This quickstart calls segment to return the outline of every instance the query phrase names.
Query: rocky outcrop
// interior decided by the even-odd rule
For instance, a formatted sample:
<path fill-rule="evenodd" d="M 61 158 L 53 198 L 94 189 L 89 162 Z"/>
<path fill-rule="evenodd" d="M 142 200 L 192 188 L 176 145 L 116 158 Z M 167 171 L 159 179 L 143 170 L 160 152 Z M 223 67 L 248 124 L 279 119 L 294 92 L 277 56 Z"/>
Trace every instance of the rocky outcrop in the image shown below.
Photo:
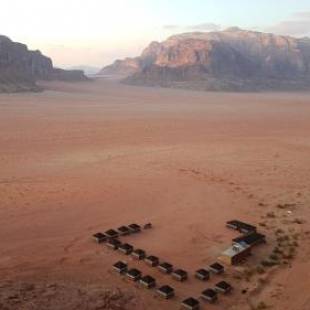
<path fill-rule="evenodd" d="M 87 80 L 89 79 L 85 76 L 84 71 L 80 70 L 66 70 L 58 68 L 54 68 L 50 74 L 48 78 L 50 80 L 70 81 L 80 81 Z"/>
<path fill-rule="evenodd" d="M 112 64 L 103 68 L 103 69 L 99 71 L 98 75 L 110 76 L 121 77 L 126 77 L 139 71 L 140 71 L 140 67 L 141 67 L 139 58 L 127 58 L 124 60 L 117 60 Z"/>
<path fill-rule="evenodd" d="M 44 56 L 40 51 L 32 51 L 28 49 L 26 45 L 11 41 L 8 37 L 0 36 L 0 92 L 34 91 L 41 90 L 36 84 L 36 80 L 50 80 L 54 79 L 67 80 L 83 80 L 87 79 L 84 75 L 82 71 L 67 71 L 54 68 L 52 61 L 49 57 Z"/>
<path fill-rule="evenodd" d="M 301 39 L 258 32 L 242 30 L 238 28 L 230 28 L 224 31 L 203 33 L 204 32 L 188 33 L 173 36 L 161 43 L 153 42 L 143 52 L 141 56 L 132 60 L 136 65 L 124 81 L 130 84 L 189 88 L 203 90 L 248 91 L 271 90 L 303 90 L 310 89 L 310 39 Z M 117 61 L 112 67 L 117 69 L 127 67 L 129 60 Z"/>

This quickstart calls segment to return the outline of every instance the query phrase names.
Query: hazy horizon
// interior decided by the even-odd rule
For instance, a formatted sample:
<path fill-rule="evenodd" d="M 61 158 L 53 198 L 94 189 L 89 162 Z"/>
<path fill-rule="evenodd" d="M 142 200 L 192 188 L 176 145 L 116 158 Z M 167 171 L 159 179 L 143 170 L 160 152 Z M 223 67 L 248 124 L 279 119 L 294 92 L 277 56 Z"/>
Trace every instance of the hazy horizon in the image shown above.
<path fill-rule="evenodd" d="M 236 26 L 246 29 L 271 32 L 299 37 L 304 36 L 310 36 L 310 2 L 303 0 L 299 1 L 283 0 L 281 4 L 263 0 L 257 3 L 240 0 L 232 2 L 227 0 L 213 1 L 181 1 L 173 0 L 168 3 L 162 0 L 157 1 L 153 0 L 146 1 L 138 0 L 124 1 L 126 0 L 106 1 L 91 0 L 86 2 L 81 0 L 63 2 L 59 0 L 38 2 L 34 0 L 23 2 L 12 0 L 4 2 L 0 15 L 1 34 L 8 36 L 15 41 L 27 44 L 30 49 L 39 49 L 46 55 L 52 58 L 55 66 L 66 67 L 85 65 L 100 67 L 112 63 L 115 59 L 134 56 L 138 56 L 146 45 L 155 40 L 162 41 L 172 34 L 191 31 L 208 31 L 221 30 L 232 26 Z"/>

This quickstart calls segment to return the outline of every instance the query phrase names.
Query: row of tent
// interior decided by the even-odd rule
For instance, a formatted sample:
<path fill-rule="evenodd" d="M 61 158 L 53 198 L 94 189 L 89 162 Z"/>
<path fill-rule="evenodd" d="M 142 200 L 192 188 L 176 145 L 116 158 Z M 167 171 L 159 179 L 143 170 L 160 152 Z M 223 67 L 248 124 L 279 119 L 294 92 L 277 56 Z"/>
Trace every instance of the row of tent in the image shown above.
<path fill-rule="evenodd" d="M 126 226 L 125 225 L 121 226 L 116 229 L 109 229 L 103 233 L 101 232 L 96 233 L 93 235 L 93 239 L 98 243 L 102 243 L 106 241 L 111 239 L 115 239 L 119 237 L 137 233 L 141 232 L 142 228 L 141 226 L 135 223 L 133 223 Z M 152 228 L 152 224 L 148 223 L 143 226 L 143 229 L 148 229 Z"/>
<path fill-rule="evenodd" d="M 157 285 L 156 281 L 152 276 L 148 275 L 143 276 L 141 271 L 135 268 L 129 269 L 127 263 L 119 261 L 113 265 L 113 269 L 120 274 L 125 275 L 129 279 L 135 282 L 139 282 L 141 286 L 142 286 L 148 289 L 153 289 L 157 287 L 156 293 L 160 296 L 166 299 L 172 299 L 175 295 L 175 289 L 168 285 L 158 286 Z M 231 285 L 225 281 L 220 281 L 215 285 L 214 289 L 212 288 L 205 289 L 201 294 L 201 298 L 211 303 L 215 302 L 218 298 L 218 293 L 228 294 L 232 289 Z M 182 301 L 182 305 L 183 309 L 196 310 L 200 308 L 200 302 L 197 298 L 189 297 Z"/>
<path fill-rule="evenodd" d="M 127 255 L 131 255 L 134 259 L 144 261 L 149 267 L 155 267 L 164 274 L 170 274 L 174 280 L 182 282 L 188 280 L 188 272 L 182 269 L 175 269 L 173 265 L 165 261 L 161 262 L 157 256 L 151 255 L 147 255 L 146 251 L 138 248 L 136 250 L 130 243 L 122 243 L 119 239 L 119 237 L 138 233 L 142 231 L 142 227 L 137 224 L 131 224 L 127 226 L 122 226 L 116 229 L 110 229 L 102 233 L 100 232 L 93 235 L 93 239 L 99 244 L 104 243 L 108 247 L 114 250 L 117 250 L 123 254 Z M 130 279 L 141 284 L 143 286 L 149 289 L 157 287 L 156 280 L 149 275 L 142 276 L 142 272 L 135 268 L 128 269 L 127 263 L 120 261 L 113 265 L 113 269 L 117 271 L 120 274 L 125 274 Z M 218 292 L 224 293 L 228 293 L 232 290 L 232 286 L 228 283 L 224 281 L 220 281 L 216 285 L 214 289 L 208 288 L 201 293 L 201 298 L 209 302 L 213 302 L 217 300 Z M 222 274 L 224 271 L 224 266 L 216 262 L 205 268 L 198 269 L 195 273 L 195 277 L 201 281 L 205 281 L 209 280 L 211 273 L 218 274 Z M 175 291 L 170 285 L 165 285 L 157 288 L 157 294 L 167 299 L 174 297 Z M 188 309 L 200 309 L 200 304 L 199 300 L 191 297 L 183 301 L 182 304 L 183 308 Z M 143 229 L 147 229 L 152 228 L 152 224 L 143 225 Z"/>

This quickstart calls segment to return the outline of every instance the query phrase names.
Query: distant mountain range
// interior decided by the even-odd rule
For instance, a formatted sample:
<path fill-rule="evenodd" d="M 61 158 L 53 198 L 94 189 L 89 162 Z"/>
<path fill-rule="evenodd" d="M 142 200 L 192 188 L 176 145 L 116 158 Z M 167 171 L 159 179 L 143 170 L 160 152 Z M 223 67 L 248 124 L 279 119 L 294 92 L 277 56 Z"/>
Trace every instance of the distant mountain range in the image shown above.
<path fill-rule="evenodd" d="M 59 80 L 74 81 L 87 80 L 87 78 L 81 70 L 65 70 L 54 67 L 51 59 L 45 56 L 39 51 L 32 51 L 28 49 L 26 45 L 20 43 L 14 42 L 5 36 L 0 36 L 0 92 L 36 91 L 40 90 L 36 83 L 37 80 Z"/>
<path fill-rule="evenodd" d="M 215 32 L 198 32 L 175 35 L 161 43 L 153 42 L 145 49 L 140 57 L 118 60 L 111 65 L 103 68 L 100 72 L 101 75 L 110 75 L 122 77 L 125 84 L 186 88 L 202 90 L 225 91 L 252 91 L 275 90 L 310 90 L 310 38 L 304 38 L 300 39 L 291 37 L 244 30 L 234 27 L 223 31 Z"/>

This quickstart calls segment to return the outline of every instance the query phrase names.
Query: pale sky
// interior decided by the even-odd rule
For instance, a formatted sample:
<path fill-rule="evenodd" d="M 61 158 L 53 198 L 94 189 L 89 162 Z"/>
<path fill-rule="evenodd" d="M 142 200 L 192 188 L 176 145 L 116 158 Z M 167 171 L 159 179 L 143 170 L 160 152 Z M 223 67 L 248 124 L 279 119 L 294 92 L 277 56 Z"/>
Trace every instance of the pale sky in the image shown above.
<path fill-rule="evenodd" d="M 297 36 L 310 36 L 310 0 L 143 0 L 9 0 L 1 0 L 0 21 L 1 34 L 8 36 L 13 40 L 27 44 L 32 49 L 39 49 L 46 55 L 52 58 L 56 66 L 65 67 L 79 65 L 91 65 L 101 67 L 110 63 L 116 59 L 128 56 L 138 56 L 145 47 L 152 41 L 156 40 L 160 41 L 175 33 L 191 31 L 203 31 L 218 30 L 233 26 L 249 29 L 253 29 Z"/>

